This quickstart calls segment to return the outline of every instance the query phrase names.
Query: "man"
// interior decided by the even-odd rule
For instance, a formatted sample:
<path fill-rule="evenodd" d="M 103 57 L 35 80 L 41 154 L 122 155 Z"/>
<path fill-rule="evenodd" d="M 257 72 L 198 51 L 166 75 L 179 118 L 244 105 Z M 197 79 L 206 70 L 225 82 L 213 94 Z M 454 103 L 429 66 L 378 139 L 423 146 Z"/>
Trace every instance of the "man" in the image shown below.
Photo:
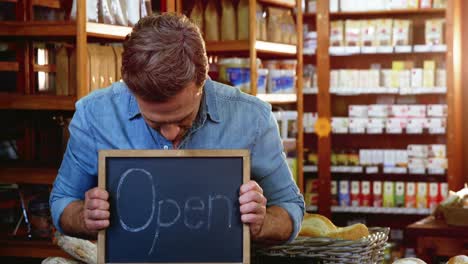
<path fill-rule="evenodd" d="M 96 187 L 97 181 L 98 151 L 102 149 L 249 149 L 251 153 L 251 171 L 253 180 L 241 186 L 239 201 L 242 222 L 249 225 L 252 239 L 269 243 L 278 243 L 294 239 L 300 228 L 304 207 L 303 199 L 292 178 L 285 160 L 276 122 L 269 105 L 236 89 L 207 79 L 208 64 L 204 43 L 198 28 L 184 16 L 166 14 L 142 18 L 125 41 L 122 62 L 122 74 L 124 82 L 115 83 L 109 87 L 95 92 L 77 102 L 74 116 L 69 128 L 70 137 L 65 155 L 52 191 L 50 199 L 54 223 L 60 232 L 76 236 L 95 238 L 98 231 L 109 227 L 109 205 L 107 192 Z"/>

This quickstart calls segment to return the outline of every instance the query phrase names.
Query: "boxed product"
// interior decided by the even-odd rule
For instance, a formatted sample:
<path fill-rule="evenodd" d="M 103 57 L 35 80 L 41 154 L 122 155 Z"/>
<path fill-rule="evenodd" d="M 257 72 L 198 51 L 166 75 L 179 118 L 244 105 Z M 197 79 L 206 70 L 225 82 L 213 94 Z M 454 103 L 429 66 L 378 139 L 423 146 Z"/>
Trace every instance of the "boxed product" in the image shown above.
<path fill-rule="evenodd" d="M 449 194 L 448 185 L 447 183 L 440 183 L 439 186 L 440 191 L 439 202 L 443 201 L 444 200 L 448 197 Z"/>
<path fill-rule="evenodd" d="M 433 8 L 446 8 L 447 4 L 447 0 L 433 0 Z"/>
<path fill-rule="evenodd" d="M 331 70 L 330 73 L 330 91 L 332 91 L 336 90 L 339 86 L 339 71 L 337 70 Z"/>
<path fill-rule="evenodd" d="M 385 127 L 385 119 L 383 118 L 369 118 L 366 130 L 367 128 L 367 133 L 372 134 L 382 134 Z"/>
<path fill-rule="evenodd" d="M 436 104 L 438 105 L 433 104 L 427 106 L 427 116 L 430 117 L 446 117 L 447 115 L 447 105 L 443 104 Z"/>
<path fill-rule="evenodd" d="M 340 207 L 341 206 L 349 206 L 350 204 L 349 182 L 350 181 L 341 180 L 343 181 L 339 181 L 339 188 L 338 193 L 339 191 L 338 197 Z"/>
<path fill-rule="evenodd" d="M 364 46 L 377 46 L 376 32 L 377 26 L 376 20 L 362 20 L 360 21 L 361 37 L 361 45 Z"/>
<path fill-rule="evenodd" d="M 390 108 L 390 116 L 397 117 L 401 117 L 401 118 L 409 116 L 408 115 L 408 105 L 391 105 Z"/>
<path fill-rule="evenodd" d="M 360 206 L 360 182 L 358 181 L 351 181 L 351 194 L 350 196 L 351 206 Z"/>
<path fill-rule="evenodd" d="M 419 88 L 423 87 L 423 69 L 419 68 L 413 68 L 411 71 L 411 87 L 414 88 Z"/>
<path fill-rule="evenodd" d="M 418 9 L 419 7 L 419 0 L 408 0 L 408 1 L 407 5 L 408 9 Z"/>
<path fill-rule="evenodd" d="M 376 69 L 372 69 L 367 71 L 368 73 L 367 79 L 368 81 L 368 88 L 373 89 L 380 88 L 380 71 Z"/>
<path fill-rule="evenodd" d="M 430 134 L 441 134 L 445 133 L 446 129 L 446 122 L 445 118 L 428 118 L 427 128 L 428 128 Z"/>
<path fill-rule="evenodd" d="M 399 88 L 402 89 L 409 89 L 411 86 L 411 71 L 409 70 L 403 70 L 399 72 Z"/>
<path fill-rule="evenodd" d="M 428 207 L 433 211 L 438 204 L 439 200 L 439 184 L 435 182 L 430 182 L 432 183 L 429 183 L 428 203 Z"/>
<path fill-rule="evenodd" d="M 427 161 L 427 168 L 430 169 L 440 170 L 441 169 L 447 169 L 448 163 L 448 162 L 447 158 L 429 158 Z"/>
<path fill-rule="evenodd" d="M 408 155 L 406 150 L 396 150 L 396 164 L 399 168 L 400 167 L 406 168 L 408 165 Z"/>
<path fill-rule="evenodd" d="M 428 88 L 433 88 L 435 85 L 435 73 L 436 65 L 435 61 L 431 60 L 426 60 L 425 62 L 424 60 L 423 79 L 423 87 Z"/>
<path fill-rule="evenodd" d="M 364 118 L 368 116 L 368 106 L 366 105 L 350 105 L 348 108 L 348 113 L 349 117 L 357 117 Z"/>
<path fill-rule="evenodd" d="M 344 25 L 343 21 L 339 21 L 334 21 L 330 22 L 330 46 L 344 46 Z"/>
<path fill-rule="evenodd" d="M 345 23 L 345 46 L 361 46 L 360 33 L 360 21 L 358 20 L 346 20 Z"/>
<path fill-rule="evenodd" d="M 382 192 L 383 194 L 382 187 L 382 182 L 380 181 L 374 181 L 373 184 L 372 188 L 373 196 L 373 207 L 382 207 L 383 205 L 383 199 Z"/>
<path fill-rule="evenodd" d="M 445 19 L 427 19 L 425 23 L 425 41 L 426 45 L 439 45 L 444 44 L 444 31 Z"/>
<path fill-rule="evenodd" d="M 267 7 L 267 14 L 268 12 L 267 21 L 267 39 L 272 42 L 282 43 L 282 37 L 283 33 L 281 29 L 283 28 L 282 25 L 282 19 L 285 13 L 284 9 L 272 7 Z"/>
<path fill-rule="evenodd" d="M 331 181 L 331 193 L 332 205 L 334 206 L 338 205 L 338 185 L 337 187 L 338 182 L 336 181 Z"/>
<path fill-rule="evenodd" d="M 429 147 L 428 145 L 424 145 L 410 144 L 412 145 L 408 145 L 407 149 L 408 155 L 409 157 L 420 158 L 427 158 L 429 155 Z"/>
<path fill-rule="evenodd" d="M 426 105 L 409 105 L 408 108 L 408 117 L 422 118 L 426 117 L 426 109 L 427 111 Z"/>
<path fill-rule="evenodd" d="M 445 69 L 437 69 L 436 71 L 435 86 L 438 87 L 445 87 L 447 86 L 446 71 Z"/>
<path fill-rule="evenodd" d="M 389 106 L 387 105 L 376 104 L 372 105 L 369 105 L 368 107 L 368 111 L 367 115 L 370 117 L 388 117 L 389 113 L 388 114 L 389 108 Z"/>
<path fill-rule="evenodd" d="M 428 189 L 427 183 L 423 182 L 418 182 L 417 185 L 417 190 L 416 207 L 419 208 L 427 208 L 427 187 Z"/>
<path fill-rule="evenodd" d="M 412 43 L 412 21 L 410 20 L 395 19 L 393 22 L 393 36 L 392 40 L 393 46 L 404 46 L 411 45 Z"/>
<path fill-rule="evenodd" d="M 384 182 L 383 193 L 383 207 L 395 207 L 395 183 L 390 181 L 386 181 Z"/>
<path fill-rule="evenodd" d="M 380 71 L 380 87 L 389 88 L 393 87 L 392 86 L 392 75 L 393 71 L 388 69 L 384 69 Z"/>
<path fill-rule="evenodd" d="M 396 167 L 397 163 L 397 151 L 393 150 L 384 150 L 384 167 Z"/>
<path fill-rule="evenodd" d="M 420 0 L 420 8 L 432 8 L 432 0 Z"/>
<path fill-rule="evenodd" d="M 423 129 L 427 126 L 427 122 L 428 122 L 426 118 L 410 118 L 408 121 L 406 129 L 406 132 L 409 134 L 421 134 L 423 133 Z"/>
<path fill-rule="evenodd" d="M 406 183 L 405 202 L 405 207 L 408 208 L 415 208 L 416 206 L 416 183 L 412 182 L 408 182 Z"/>
<path fill-rule="evenodd" d="M 371 185 L 370 181 L 362 181 L 361 184 L 361 201 L 360 205 L 362 206 L 366 206 L 367 207 L 372 206 L 372 200 Z"/>
<path fill-rule="evenodd" d="M 391 86 L 389 87 L 395 88 L 399 88 L 401 87 L 400 82 L 400 72 L 404 70 L 405 68 L 405 62 L 403 61 L 393 61 L 392 63 L 392 67 Z"/>
<path fill-rule="evenodd" d="M 406 9 L 408 6 L 408 0 L 391 0 L 391 8 L 394 9 Z"/>
<path fill-rule="evenodd" d="M 399 181 L 395 183 L 395 206 L 398 207 L 405 207 L 405 183 Z"/>
<path fill-rule="evenodd" d="M 349 122 L 349 118 L 333 117 L 332 120 L 332 132 L 340 134 L 341 133 L 348 133 Z"/>
<path fill-rule="evenodd" d="M 440 144 L 433 144 L 428 146 L 428 157 L 435 158 L 445 158 L 446 156 L 446 145 Z"/>
<path fill-rule="evenodd" d="M 380 46 L 391 46 L 392 44 L 392 30 L 393 20 L 391 19 L 380 19 L 376 21 L 377 25 L 377 45 Z"/>
<path fill-rule="evenodd" d="M 361 134 L 365 133 L 366 128 L 368 123 L 368 119 L 366 118 L 349 118 L 349 133 L 354 134 Z"/>
<path fill-rule="evenodd" d="M 427 160 L 423 158 L 409 158 L 408 161 L 408 168 L 411 170 L 418 170 L 416 171 L 424 170 L 426 167 L 427 166 L 426 163 Z"/>
<path fill-rule="evenodd" d="M 405 118 L 388 118 L 386 124 L 386 132 L 390 134 L 399 134 L 403 133 L 403 129 L 405 129 L 407 124 L 407 119 Z"/>
<path fill-rule="evenodd" d="M 348 159 L 348 165 L 351 166 L 356 166 L 360 165 L 359 155 L 357 151 L 355 150 L 351 150 L 347 153 Z"/>

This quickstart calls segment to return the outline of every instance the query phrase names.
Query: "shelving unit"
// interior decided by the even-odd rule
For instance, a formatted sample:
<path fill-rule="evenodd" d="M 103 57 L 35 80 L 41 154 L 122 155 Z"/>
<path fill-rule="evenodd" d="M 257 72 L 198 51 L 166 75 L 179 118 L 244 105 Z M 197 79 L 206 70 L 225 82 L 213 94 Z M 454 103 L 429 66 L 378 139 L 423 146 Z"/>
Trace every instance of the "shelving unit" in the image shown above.
<path fill-rule="evenodd" d="M 409 96 L 421 101 L 445 101 L 449 107 L 446 133 L 440 134 L 430 134 L 426 131 L 422 134 L 388 134 L 384 132 L 380 134 L 335 134 L 317 139 L 318 155 L 318 166 L 304 166 L 304 172 L 318 175 L 319 192 L 318 201 L 318 212 L 329 217 L 338 212 L 348 214 L 357 213 L 366 214 L 366 210 L 337 208 L 331 206 L 330 182 L 337 179 L 406 181 L 410 176 L 412 180 L 435 182 L 448 182 L 449 189 L 458 189 L 462 187 L 463 179 L 461 168 L 462 161 L 460 124 L 462 123 L 461 117 L 455 109 L 461 109 L 461 99 L 456 99 L 454 95 L 461 96 L 460 77 L 460 72 L 454 71 L 454 67 L 457 62 L 455 58 L 460 55 L 459 44 L 459 22 L 454 14 L 459 11 L 460 5 L 453 3 L 460 0 L 449 0 L 447 9 L 386 10 L 382 11 L 356 12 L 345 12 L 329 13 L 329 0 L 317 0 L 317 14 L 304 13 L 304 22 L 316 25 L 318 46 L 315 54 L 303 56 L 309 62 L 316 62 L 318 82 L 318 93 L 310 95 L 304 105 L 317 103 L 318 117 L 331 121 L 334 111 L 334 107 L 338 104 L 375 104 L 376 98 L 383 95 L 398 97 Z M 426 18 L 446 18 L 446 46 L 442 48 L 425 48 L 421 45 L 412 45 L 410 51 L 403 52 L 399 50 L 386 53 L 362 53 L 361 49 L 338 56 L 330 46 L 329 35 L 330 21 L 334 20 L 357 19 L 375 19 L 378 18 L 393 18 L 417 20 L 420 26 Z M 386 90 L 378 93 L 361 90 L 338 93 L 330 89 L 330 70 L 343 68 L 354 69 L 362 69 L 369 68 L 371 63 L 379 63 L 383 60 L 387 65 L 393 60 L 426 60 L 432 58 L 446 61 L 447 79 L 447 86 L 431 91 L 424 90 L 404 91 Z M 343 172 L 336 172 L 337 167 L 331 167 L 330 157 L 333 147 L 353 148 L 359 146 L 396 149 L 405 148 L 407 144 L 429 144 L 429 142 L 445 143 L 447 147 L 447 155 L 449 162 L 448 171 L 441 174 L 431 174 L 427 171 L 423 174 L 411 174 L 407 172 L 398 174 L 386 174 L 380 169 L 374 174 Z M 311 137 L 305 142 L 315 142 Z M 313 148 L 313 145 L 305 145 L 305 148 Z M 404 211 L 400 214 L 406 215 Z M 390 212 L 380 212 L 386 214 Z"/>
<path fill-rule="evenodd" d="M 249 0 L 249 40 L 243 40 L 206 42 L 206 48 L 208 55 L 249 57 L 250 61 L 250 80 L 256 80 L 258 75 L 256 61 L 254 58 L 279 59 L 287 59 L 293 58 L 297 59 L 296 79 L 296 94 L 257 94 L 257 82 L 251 82 L 250 93 L 273 105 L 294 105 L 298 113 L 297 122 L 297 131 L 303 131 L 303 99 L 302 95 L 303 49 L 302 22 L 303 18 L 302 13 L 301 1 L 281 0 Z M 257 40 L 256 31 L 256 8 L 257 2 L 264 5 L 297 10 L 296 15 L 297 44 L 294 45 Z M 285 149 L 289 149 L 291 144 L 295 144 L 297 154 L 297 158 L 296 164 L 303 164 L 303 158 L 301 154 L 303 151 L 303 137 L 302 133 L 298 133 L 297 139 L 293 142 L 283 142 Z M 298 186 L 302 190 L 304 185 L 303 178 L 303 170 L 302 165 L 297 166 Z M 178 1 L 176 8 L 178 13 L 184 13 L 183 1 Z"/>
<path fill-rule="evenodd" d="M 32 113 L 49 113 L 60 116 L 64 113 L 70 114 L 75 108 L 76 101 L 89 93 L 87 66 L 88 62 L 87 47 L 89 41 L 110 42 L 122 41 L 131 31 L 132 27 L 110 25 L 88 22 L 86 18 L 86 1 L 76 1 L 77 5 L 76 21 L 33 21 L 33 6 L 39 6 L 53 8 L 60 8 L 64 1 L 54 0 L 0 0 L 2 2 L 16 3 L 16 21 L 0 21 L 0 40 L 15 42 L 16 61 L 0 62 L 0 71 L 16 72 L 16 90 L 12 92 L 0 92 L 0 110 L 9 113 L 23 113 L 17 116 L 23 118 Z M 56 72 L 56 65 L 37 65 L 34 61 L 34 49 L 32 42 L 45 40 L 67 42 L 76 48 L 76 90 L 77 96 L 60 96 L 51 94 L 37 93 L 32 80 L 36 72 Z M 0 184 L 37 184 L 50 185 L 54 182 L 58 169 L 52 165 L 44 165 L 40 162 L 28 162 L 35 157 L 34 150 L 38 144 L 34 139 L 41 141 L 40 134 L 35 134 L 32 128 L 25 128 L 24 133 L 24 139 L 19 140 L 17 144 L 28 145 L 23 154 L 26 160 L 19 162 L 4 163 L 0 164 Z M 44 258 L 54 256 L 71 258 L 50 240 L 30 240 L 15 238 L 0 237 L 0 257 L 11 257 Z M 160 3 L 164 11 L 175 11 L 174 1 L 167 0 Z M 44 145 L 48 142 L 39 142 Z M 30 119 L 24 122 L 29 123 Z"/>

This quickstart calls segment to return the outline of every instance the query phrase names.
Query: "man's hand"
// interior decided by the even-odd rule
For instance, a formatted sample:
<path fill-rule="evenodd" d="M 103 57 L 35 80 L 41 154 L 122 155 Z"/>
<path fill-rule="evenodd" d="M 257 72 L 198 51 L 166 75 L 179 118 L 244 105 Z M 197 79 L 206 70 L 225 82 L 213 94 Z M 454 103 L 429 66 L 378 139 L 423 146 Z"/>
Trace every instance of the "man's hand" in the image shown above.
<path fill-rule="evenodd" d="M 109 220 L 110 215 L 109 208 L 109 204 L 108 200 L 109 196 L 108 192 L 97 187 L 89 190 L 85 193 L 85 198 L 83 212 L 83 217 L 85 228 L 92 233 L 98 232 L 98 231 L 106 228 L 110 225 Z"/>
<path fill-rule="evenodd" d="M 267 199 L 263 195 L 263 191 L 261 187 L 254 181 L 250 181 L 240 186 L 240 198 L 239 196 L 241 218 L 242 222 L 249 225 L 251 235 L 254 240 L 260 236 L 262 230 L 266 215 L 266 205 Z"/>

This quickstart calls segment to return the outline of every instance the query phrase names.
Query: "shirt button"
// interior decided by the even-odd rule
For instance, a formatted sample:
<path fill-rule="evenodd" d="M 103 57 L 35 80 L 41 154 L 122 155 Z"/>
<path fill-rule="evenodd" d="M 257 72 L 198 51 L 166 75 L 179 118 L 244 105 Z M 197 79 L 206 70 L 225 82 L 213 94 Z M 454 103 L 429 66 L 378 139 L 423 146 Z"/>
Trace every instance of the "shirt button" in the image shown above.
<path fill-rule="evenodd" d="M 163 150 L 168 150 L 170 148 L 166 145 L 165 144 L 163 148 L 165 149 Z"/>

